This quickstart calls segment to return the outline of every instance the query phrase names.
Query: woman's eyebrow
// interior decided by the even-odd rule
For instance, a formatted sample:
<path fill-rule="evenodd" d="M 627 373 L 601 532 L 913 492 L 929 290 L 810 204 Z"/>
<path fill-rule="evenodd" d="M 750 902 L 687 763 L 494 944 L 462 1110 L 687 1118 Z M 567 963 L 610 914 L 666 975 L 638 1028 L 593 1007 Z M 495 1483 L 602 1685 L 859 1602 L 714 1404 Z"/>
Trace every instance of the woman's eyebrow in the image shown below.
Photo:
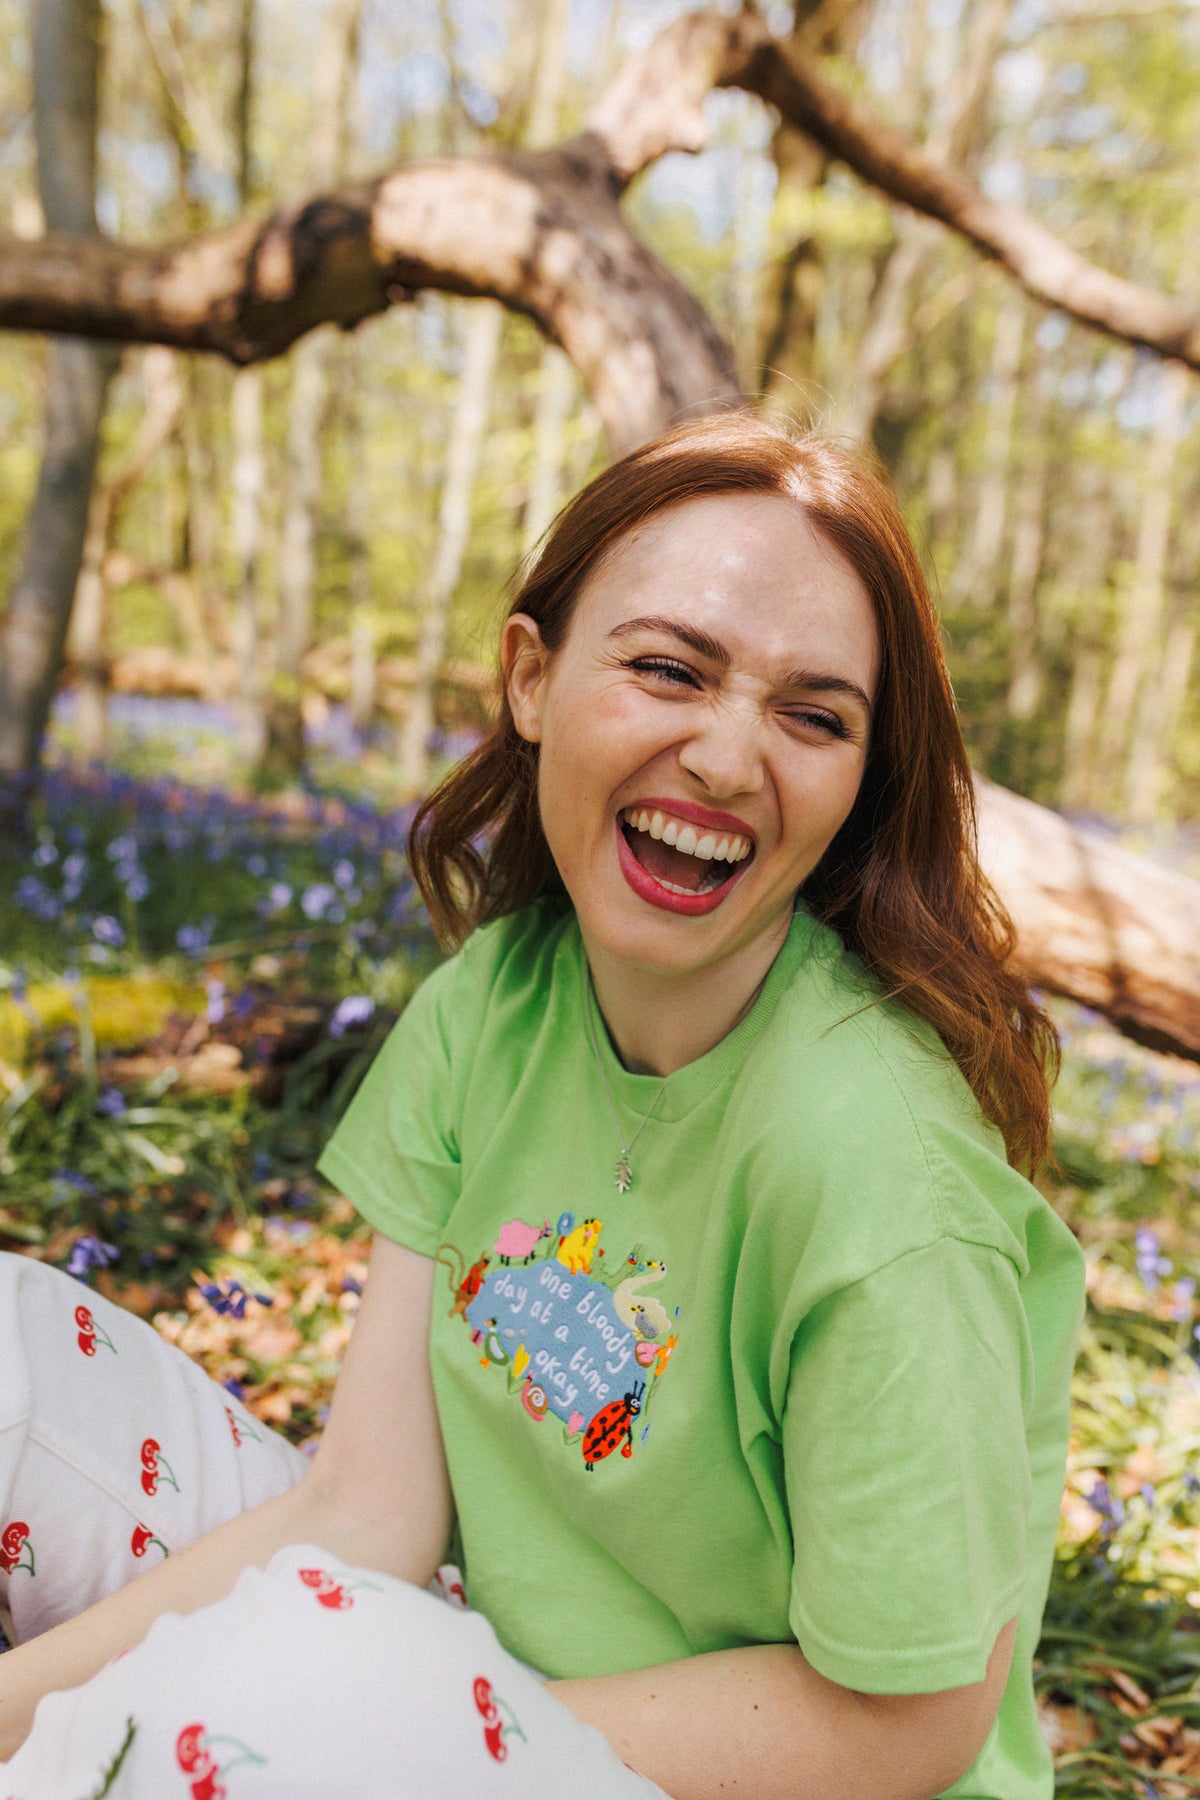
<path fill-rule="evenodd" d="M 728 650 L 716 639 L 706 632 L 686 622 L 659 615 L 635 617 L 621 622 L 610 630 L 607 638 L 618 638 L 648 630 L 658 631 L 674 637 L 701 655 L 727 670 L 732 667 L 733 659 Z M 861 686 L 845 677 L 834 674 L 802 669 L 797 669 L 786 674 L 779 685 L 785 688 L 796 688 L 811 692 L 839 693 L 858 702 L 869 719 L 872 714 L 871 700 Z"/>

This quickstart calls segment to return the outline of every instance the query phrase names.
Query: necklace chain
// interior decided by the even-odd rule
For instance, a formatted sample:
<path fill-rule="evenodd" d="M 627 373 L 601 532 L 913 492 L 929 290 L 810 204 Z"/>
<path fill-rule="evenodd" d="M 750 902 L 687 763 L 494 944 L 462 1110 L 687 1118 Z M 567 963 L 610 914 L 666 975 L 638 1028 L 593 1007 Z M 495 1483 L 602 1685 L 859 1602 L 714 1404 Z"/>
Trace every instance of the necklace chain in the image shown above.
<path fill-rule="evenodd" d="M 664 1077 L 647 1111 L 630 1140 L 626 1143 L 604 1068 L 593 1016 L 593 989 L 589 970 L 585 996 L 585 1007 L 591 1041 L 607 1102 L 621 1147 L 621 1154 L 614 1167 L 615 1187 L 621 1192 L 627 1191 L 632 1184 L 632 1170 L 629 1158 L 640 1135 L 656 1109 L 669 1077 Z"/>

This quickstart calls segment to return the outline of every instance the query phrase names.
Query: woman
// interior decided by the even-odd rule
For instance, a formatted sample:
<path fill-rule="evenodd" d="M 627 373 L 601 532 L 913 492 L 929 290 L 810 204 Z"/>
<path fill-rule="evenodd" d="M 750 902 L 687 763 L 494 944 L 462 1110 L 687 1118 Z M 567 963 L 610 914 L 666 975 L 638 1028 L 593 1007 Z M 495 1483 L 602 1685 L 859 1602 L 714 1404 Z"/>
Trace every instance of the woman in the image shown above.
<path fill-rule="evenodd" d="M 195 1529 L 237 1514 L 201 1542 L 0 1662 L 0 1732 L 10 1752 L 47 1689 L 89 1684 L 52 1700 L 3 1778 L 31 1800 L 52 1734 L 98 1746 L 126 1709 L 137 1728 L 117 1781 L 142 1781 L 149 1738 L 219 1766 L 210 1741 L 134 1715 L 174 1654 L 209 1672 L 215 1638 L 294 1652 L 281 1686 L 293 1698 L 308 1644 L 299 1588 L 391 1617 L 423 1696 L 388 1726 L 408 1745 L 435 1714 L 470 1621 L 387 1579 L 427 1584 L 454 1534 L 472 1599 L 510 1654 L 552 1678 L 542 1689 L 510 1659 L 473 1697 L 523 1794 L 646 1792 L 646 1778 L 672 1796 L 1049 1796 L 1053 1785 L 1030 1686 L 1064 1467 L 1068 1373 L 1081 1300 L 1081 1259 L 1070 1235 L 1022 1174 L 1045 1149 L 1051 1028 L 1006 969 L 1006 924 L 973 859 L 969 775 L 919 564 L 886 488 L 842 449 L 729 417 L 684 427 L 609 468 L 564 511 L 518 593 L 500 641 L 505 701 L 497 728 L 418 812 L 411 859 L 437 925 L 463 948 L 417 994 L 360 1090 L 320 1165 L 377 1228 L 369 1283 L 320 1451 L 302 1480 L 287 1461 L 256 1495 L 230 1491 Z M 300 1793 L 275 1755 L 245 1793 Z M 337 1655 L 328 1650 L 302 1708 L 319 1711 Z M 449 1792 L 453 1781 L 426 1768 L 413 1793 Z M 369 1792 L 326 1773 L 304 1792 Z M 321 1719 L 344 1745 L 346 1694 Z M 172 1610 L 125 1663 L 94 1673 Z M 362 1725 L 378 1770 L 381 1725 Z"/>

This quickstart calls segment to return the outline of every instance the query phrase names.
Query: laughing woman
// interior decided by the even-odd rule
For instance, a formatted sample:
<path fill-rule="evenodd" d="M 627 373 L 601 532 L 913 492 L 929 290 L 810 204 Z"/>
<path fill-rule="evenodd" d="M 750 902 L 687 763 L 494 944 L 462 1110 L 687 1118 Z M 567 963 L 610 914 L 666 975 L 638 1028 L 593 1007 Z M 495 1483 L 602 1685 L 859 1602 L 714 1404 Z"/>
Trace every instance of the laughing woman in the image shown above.
<path fill-rule="evenodd" d="M 103 1446 L 84 1455 L 61 1421 L 67 1391 L 112 1375 L 118 1358 L 53 1348 L 60 1284 L 29 1264 L 8 1279 L 39 1288 L 7 1350 L 25 1369 L 26 1406 L 0 1444 L 0 1496 L 39 1558 L 0 1573 L 23 1643 L 0 1667 L 1 1791 L 41 1800 L 121 1738 L 111 1794 L 169 1794 L 161 1770 L 245 1796 L 490 1792 L 693 1800 L 906 1800 L 946 1793 L 986 1800 L 1048 1800 L 1054 1786 L 1031 1680 L 1061 1490 L 1082 1261 L 1070 1235 L 1026 1178 L 1045 1150 L 1053 1031 L 1007 968 L 1008 926 L 974 859 L 970 779 L 922 572 L 891 496 L 843 449 L 737 417 L 683 427 L 610 467 L 568 506 L 518 590 L 501 638 L 504 702 L 495 729 L 418 812 L 411 861 L 439 931 L 459 951 L 421 987 L 369 1074 L 320 1164 L 377 1230 L 370 1279 L 326 1432 L 312 1467 L 226 1423 L 224 1400 L 115 1311 L 92 1319 L 133 1367 L 187 1393 L 192 1458 L 205 1506 L 182 1522 L 93 1466 L 148 1416 L 105 1391 Z M 134 1583 L 122 1559 L 131 1511 L 171 1556 Z M 469 1616 L 421 1592 L 452 1545 L 466 1575 Z M 48 1501 L 54 1454 L 76 1484 L 70 1507 Z M 30 1370 L 62 1366 L 49 1399 Z"/>

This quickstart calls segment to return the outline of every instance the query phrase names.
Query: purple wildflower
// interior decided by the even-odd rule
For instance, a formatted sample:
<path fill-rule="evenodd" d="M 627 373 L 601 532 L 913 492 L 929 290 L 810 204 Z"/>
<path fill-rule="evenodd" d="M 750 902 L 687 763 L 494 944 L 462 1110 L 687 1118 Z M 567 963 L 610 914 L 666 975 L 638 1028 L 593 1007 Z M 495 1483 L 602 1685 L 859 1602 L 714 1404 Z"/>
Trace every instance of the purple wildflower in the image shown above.
<path fill-rule="evenodd" d="M 74 1241 L 66 1267 L 67 1273 L 81 1280 L 86 1280 L 92 1269 L 101 1269 L 118 1260 L 119 1253 L 116 1247 L 103 1241 L 91 1234 L 84 1234 Z"/>
<path fill-rule="evenodd" d="M 349 1027 L 364 1023 L 372 1017 L 375 1010 L 375 1001 L 368 996 L 362 995 L 350 995 L 340 1001 L 331 1018 L 328 1029 L 331 1037 L 337 1038 L 343 1036 Z"/>

